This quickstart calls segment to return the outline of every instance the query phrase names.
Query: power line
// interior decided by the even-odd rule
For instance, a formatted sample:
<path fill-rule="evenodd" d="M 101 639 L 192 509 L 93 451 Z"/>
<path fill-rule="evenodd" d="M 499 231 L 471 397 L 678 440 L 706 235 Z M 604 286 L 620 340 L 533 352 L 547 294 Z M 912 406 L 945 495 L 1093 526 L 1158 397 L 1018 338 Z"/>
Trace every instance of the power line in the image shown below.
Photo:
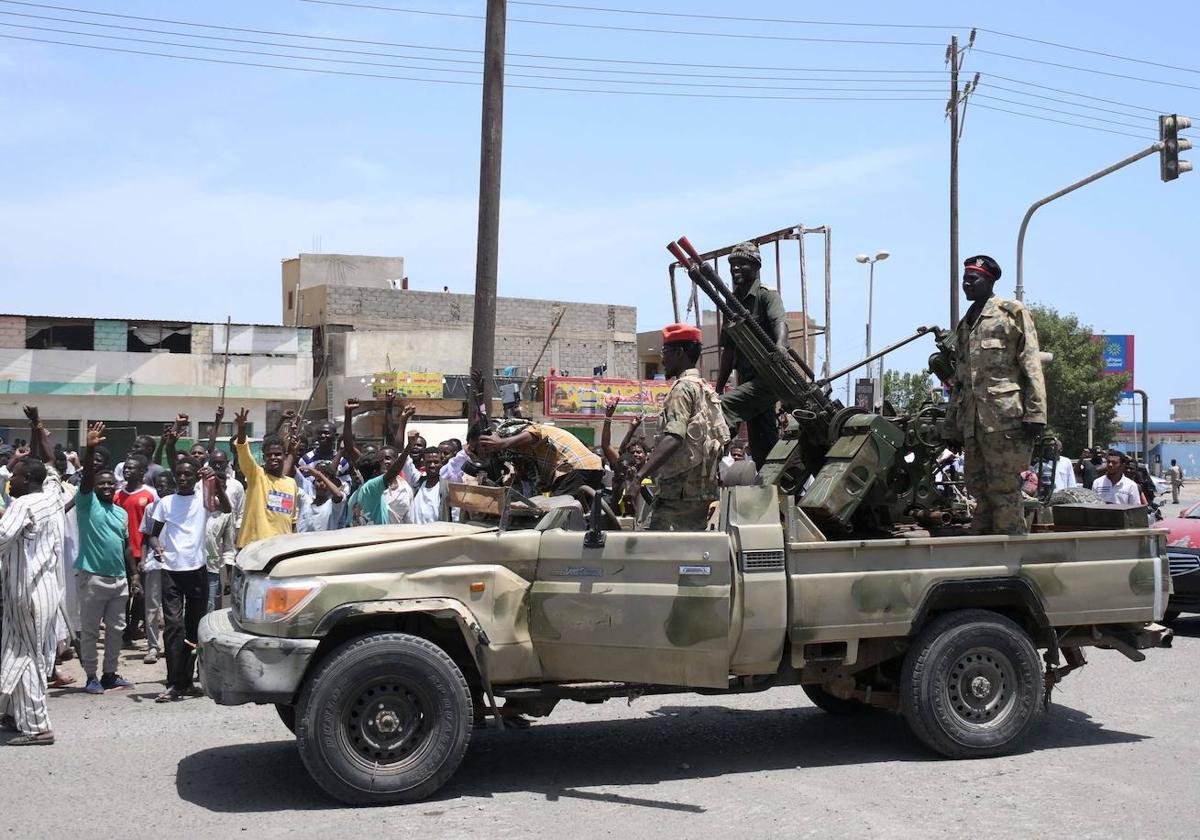
<path fill-rule="evenodd" d="M 981 79 L 986 82 L 989 88 L 1022 96 L 1031 97 L 1047 101 L 1051 101 L 1086 109 L 1123 116 L 1135 119 L 1153 120 L 1155 118 L 1144 115 L 1132 114 L 1125 112 L 1077 102 L 1071 100 L 1048 96 L 992 83 L 988 74 L 981 74 Z M 1143 109 L 1149 111 L 1153 109 Z"/>
<path fill-rule="evenodd" d="M 482 50 L 477 49 L 414 44 L 288 32 L 159 18 L 93 10 L 21 0 L 0 0 L 4 4 L 122 19 L 224 31 L 343 43 L 482 55 Z M 691 68 L 791 72 L 822 72 L 927 75 L 943 75 L 947 70 L 874 68 L 866 69 L 838 67 L 795 67 L 771 65 L 736 65 L 605 58 L 507 52 L 509 56 L 546 60 L 649 66 L 662 66 Z M 13 16 L 20 13 L 8 12 Z"/>
<path fill-rule="evenodd" d="M 1147 127 L 1141 125 L 1085 115 L 1059 109 L 994 96 L 984 93 L 976 93 L 978 97 L 990 100 L 1048 112 L 1066 116 L 1070 116 L 1136 129 L 1142 129 Z"/>
<path fill-rule="evenodd" d="M 1083 125 L 1075 123 L 998 107 L 977 102 L 975 107 L 987 110 L 1000 112 L 1068 126 L 1102 132 L 1145 140 L 1157 140 L 1157 138 L 1139 134 L 1134 134 L 1095 126 Z"/>
<path fill-rule="evenodd" d="M 431 72 L 481 75 L 481 70 L 433 67 L 418 65 L 355 60 L 344 58 L 330 58 L 205 45 L 189 44 L 172 41 L 76 31 L 57 28 L 0 22 L 0 26 L 120 41 L 197 50 L 213 51 L 293 60 L 426 71 Z M 709 82 L 676 82 L 640 79 L 588 79 L 575 76 L 563 76 L 529 73 L 506 73 L 506 77 L 556 81 L 574 81 L 629 85 L 644 85 L 662 87 L 708 88 L 761 91 L 769 90 L 892 93 L 936 93 L 941 89 L 929 88 L 878 88 L 766 85 L 743 85 Z"/>
<path fill-rule="evenodd" d="M 0 38 L 12 40 L 66 46 L 90 50 L 147 56 L 188 61 L 330 75 L 465 86 L 479 86 L 480 82 L 452 79 L 437 79 L 308 67 L 302 67 L 174 54 L 91 44 L 84 44 L 0 33 Z M 748 100 L 831 101 L 868 101 L 877 102 L 900 101 L 941 101 L 935 97 L 798 96 L 745 94 L 691 93 L 679 92 L 619 90 L 519 84 L 512 84 L 508 88 L 547 91 L 574 92 L 634 96 Z"/>
<path fill-rule="evenodd" d="M 687 30 L 676 30 L 646 27 L 631 27 L 571 22 L 563 22 L 509 17 L 507 22 L 554 27 L 623 32 L 645 33 L 722 38 L 794 42 L 811 42 L 882 46 L 942 46 L 937 42 L 825 38 L 797 36 L 735 33 Z M 352 2 L 346 0 L 299 0 L 310 4 L 460 19 L 483 20 L 484 15 L 405 8 L 378 4 Z"/>
<path fill-rule="evenodd" d="M 5 11 L 0 11 L 1 15 L 108 29 L 166 35 L 196 39 L 342 54 L 373 56 L 482 66 L 481 60 L 445 58 L 433 56 L 408 55 L 385 52 L 292 44 L 275 41 L 189 33 L 170 30 L 114 24 Z M 528 69 L 564 70 L 572 72 L 605 73 L 628 75 L 667 76 L 683 78 L 711 78 L 741 80 L 856 82 L 899 83 L 925 83 L 925 80 L 915 79 L 860 78 L 848 79 L 816 77 L 768 76 L 752 76 L 727 74 L 683 73 L 658 70 L 629 70 L 613 68 L 582 68 L 506 62 L 506 66 Z M 118 37 L 29 25 L 1 23 L 13 27 L 100 37 Z M 178 45 L 197 48 L 192 45 Z"/>
<path fill-rule="evenodd" d="M 815 26 L 829 26 L 886 29 L 914 29 L 933 30 L 974 29 L 978 32 L 1112 59 L 1200 75 L 1200 69 L 1185 67 L 1042 39 L 976 26 L 889 23 L 756 17 L 673 12 L 541 2 L 530 0 L 510 0 L 511 5 L 583 11 L 588 11 L 674 18 Z"/>
<path fill-rule="evenodd" d="M 541 2 L 532 2 L 532 0 L 509 0 L 510 5 L 529 6 L 556 9 L 591 11 L 663 17 L 711 20 L 765 23 L 780 23 L 806 25 L 909 29 L 942 30 L 967 27 L 957 27 L 945 25 L 936 25 L 829 21 L 720 15 L 646 10 Z"/>
<path fill-rule="evenodd" d="M 1116 73 L 1062 63 L 988 50 L 978 47 L 973 48 L 977 53 L 1003 58 L 1071 70 L 1144 83 L 1194 90 L 1200 90 L 1199 86 Z M 317 0 L 304 0 L 304 2 L 314 2 Z"/>

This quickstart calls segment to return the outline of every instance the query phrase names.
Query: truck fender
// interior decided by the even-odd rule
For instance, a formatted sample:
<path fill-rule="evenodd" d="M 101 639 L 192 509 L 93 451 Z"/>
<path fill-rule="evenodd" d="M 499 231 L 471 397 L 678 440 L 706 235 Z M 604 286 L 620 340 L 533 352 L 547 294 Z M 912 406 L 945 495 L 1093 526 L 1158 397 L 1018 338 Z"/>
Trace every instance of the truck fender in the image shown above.
<path fill-rule="evenodd" d="M 327 636 L 333 629 L 344 622 L 367 616 L 398 615 L 418 613 L 440 618 L 454 620 L 460 631 L 465 645 L 481 675 L 486 674 L 486 648 L 491 644 L 485 632 L 467 606 L 458 600 L 449 598 L 417 598 L 398 600 L 360 601 L 343 604 L 327 613 L 319 622 L 313 635 L 320 638 Z"/>
<path fill-rule="evenodd" d="M 1021 624 L 1033 625 L 1027 627 L 1036 641 L 1049 647 L 1053 659 L 1057 660 L 1057 638 L 1046 615 L 1041 598 L 1035 588 L 1028 580 L 1018 577 L 985 577 L 942 581 L 932 586 L 923 599 L 914 616 L 911 633 L 916 635 L 934 614 L 951 610 L 974 608 L 1016 610 Z"/>

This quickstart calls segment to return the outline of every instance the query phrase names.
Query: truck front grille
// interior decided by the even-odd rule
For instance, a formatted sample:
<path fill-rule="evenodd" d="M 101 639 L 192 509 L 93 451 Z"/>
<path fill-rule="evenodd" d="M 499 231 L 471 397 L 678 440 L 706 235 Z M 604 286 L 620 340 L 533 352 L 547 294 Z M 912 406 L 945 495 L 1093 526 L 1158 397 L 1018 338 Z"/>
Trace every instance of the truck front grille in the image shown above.
<path fill-rule="evenodd" d="M 1182 552 L 1169 550 L 1167 555 L 1169 564 L 1170 572 L 1171 576 L 1179 576 L 1195 572 L 1200 570 L 1200 554 Z"/>
<path fill-rule="evenodd" d="M 754 550 L 741 552 L 741 567 L 744 572 L 782 571 L 785 566 L 785 555 L 783 550 Z"/>

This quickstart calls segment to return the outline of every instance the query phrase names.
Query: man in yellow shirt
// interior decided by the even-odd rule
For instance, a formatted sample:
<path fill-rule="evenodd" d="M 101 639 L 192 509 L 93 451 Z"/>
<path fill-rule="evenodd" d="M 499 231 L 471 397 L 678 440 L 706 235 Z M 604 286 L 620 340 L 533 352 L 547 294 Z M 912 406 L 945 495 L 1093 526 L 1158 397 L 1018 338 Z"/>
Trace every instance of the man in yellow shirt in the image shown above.
<path fill-rule="evenodd" d="M 275 434 L 266 435 L 262 442 L 263 462 L 261 466 L 255 461 L 247 441 L 245 429 L 248 417 L 248 409 L 242 407 L 235 416 L 237 431 L 235 446 L 239 468 L 246 479 L 246 493 L 242 524 L 236 545 L 240 549 L 255 541 L 293 532 L 297 513 L 297 485 L 295 479 L 283 475 L 286 448 L 282 438 Z"/>

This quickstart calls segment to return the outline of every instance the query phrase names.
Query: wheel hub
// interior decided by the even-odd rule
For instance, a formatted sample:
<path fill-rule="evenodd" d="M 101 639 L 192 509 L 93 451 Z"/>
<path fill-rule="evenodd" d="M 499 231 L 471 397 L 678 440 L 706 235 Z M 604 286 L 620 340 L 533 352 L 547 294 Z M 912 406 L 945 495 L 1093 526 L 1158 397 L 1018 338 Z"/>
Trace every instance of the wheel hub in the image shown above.
<path fill-rule="evenodd" d="M 383 682 L 366 686 L 347 704 L 343 720 L 343 731 L 355 753 L 373 765 L 393 764 L 404 760 L 413 754 L 426 740 L 432 726 L 432 716 L 422 694 L 401 683 Z"/>
<path fill-rule="evenodd" d="M 1009 658 L 992 647 L 980 647 L 967 650 L 952 664 L 947 679 L 944 696 L 950 710 L 963 724 L 971 727 L 990 728 L 997 725 L 1009 716 L 1016 707 L 1017 683 L 1015 668 Z"/>

